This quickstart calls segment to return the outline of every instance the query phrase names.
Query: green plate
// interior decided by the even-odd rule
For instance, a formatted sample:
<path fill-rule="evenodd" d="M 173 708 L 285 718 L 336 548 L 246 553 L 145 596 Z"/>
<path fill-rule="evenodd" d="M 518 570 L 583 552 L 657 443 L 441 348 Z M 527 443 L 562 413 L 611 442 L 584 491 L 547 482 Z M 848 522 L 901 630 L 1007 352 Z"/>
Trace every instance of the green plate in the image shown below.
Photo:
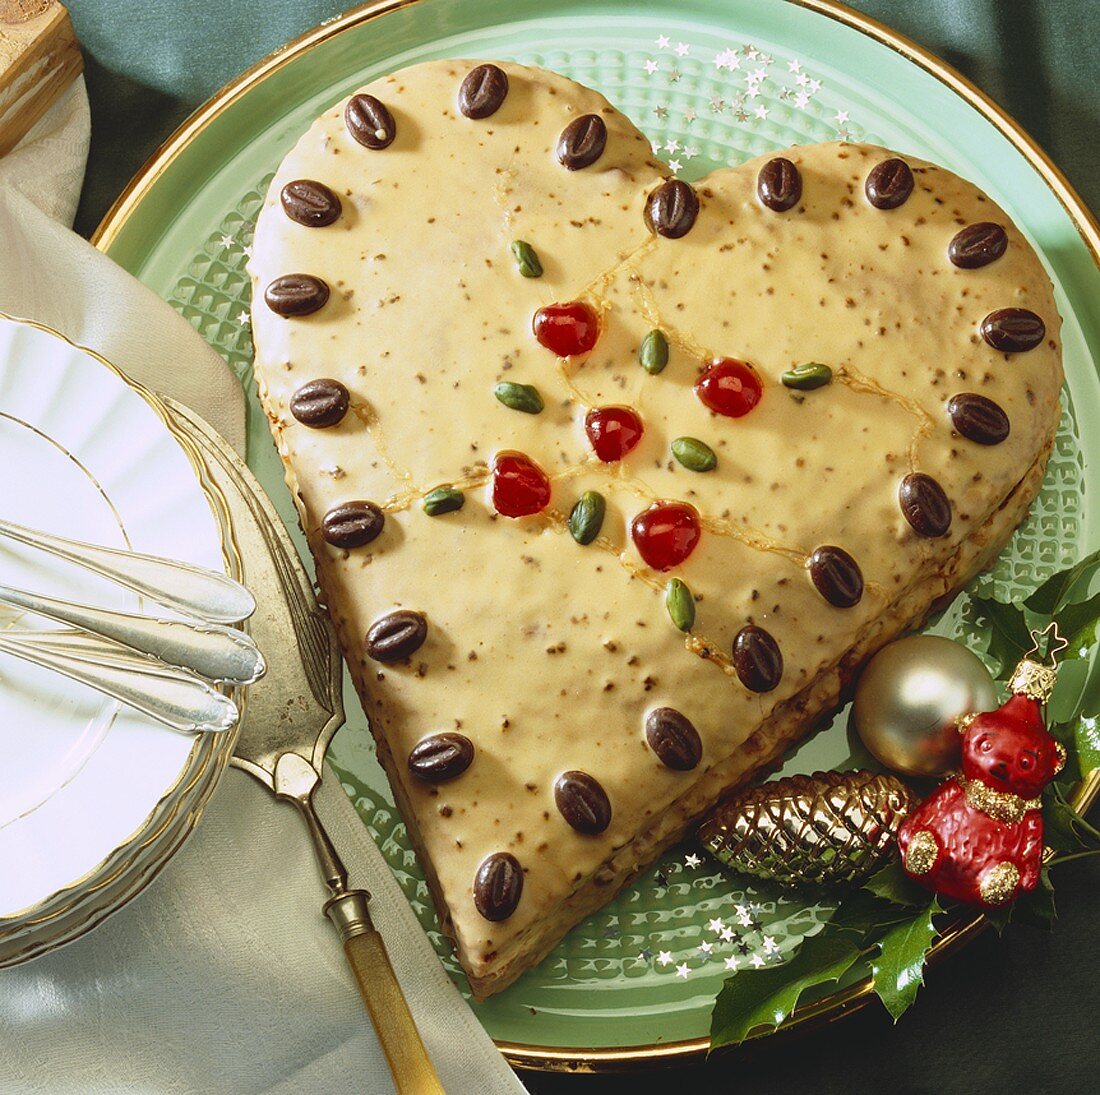
<path fill-rule="evenodd" d="M 1041 154 L 947 69 L 851 12 L 825 4 L 750 0 L 482 0 L 393 0 L 351 12 L 257 66 L 196 114 L 140 174 L 99 229 L 98 245 L 176 307 L 227 360 L 250 394 L 249 462 L 295 532 L 298 522 L 252 385 L 246 259 L 255 217 L 274 167 L 316 115 L 359 85 L 395 68 L 439 56 L 500 58 L 549 67 L 601 90 L 644 129 L 686 179 L 787 145 L 846 137 L 875 142 L 942 163 L 986 189 L 1027 233 L 1044 256 L 1058 291 L 1068 383 L 1060 432 L 1041 497 L 995 568 L 974 584 L 1020 593 L 1100 541 L 1082 470 L 1100 460 L 1100 429 L 1078 425 L 1100 421 L 1100 386 L 1092 358 L 1100 343 L 1100 273 L 1089 245 L 1097 230 Z M 570 933 L 543 963 L 511 988 L 474 1009 L 515 1063 L 546 1067 L 611 1065 L 704 1049 L 712 1002 L 731 970 L 777 962 L 830 915 L 833 906 L 734 881 L 685 845 Z M 357 700 L 347 688 L 348 725 L 337 738 L 330 757 L 460 989 L 467 986 L 436 923 L 424 879 L 392 802 Z M 866 763 L 843 713 L 789 757 L 786 772 L 861 766 Z M 967 640 L 976 633 L 962 597 L 934 629 Z"/>

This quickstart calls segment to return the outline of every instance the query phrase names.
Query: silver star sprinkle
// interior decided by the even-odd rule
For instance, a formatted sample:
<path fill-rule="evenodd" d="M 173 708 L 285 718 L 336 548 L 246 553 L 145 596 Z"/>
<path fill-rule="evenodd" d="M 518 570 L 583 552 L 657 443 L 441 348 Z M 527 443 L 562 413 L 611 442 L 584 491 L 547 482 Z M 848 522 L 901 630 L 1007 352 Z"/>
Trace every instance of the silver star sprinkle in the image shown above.
<path fill-rule="evenodd" d="M 680 41 L 675 48 L 675 52 L 677 55 L 682 57 L 688 55 L 690 51 L 690 46 Z"/>
<path fill-rule="evenodd" d="M 713 949 L 713 944 L 708 941 L 704 941 L 700 943 L 698 949 L 706 954 L 710 954 Z"/>
<path fill-rule="evenodd" d="M 671 952 L 663 950 L 659 952 L 657 960 L 661 966 L 667 966 L 672 963 L 672 957 Z"/>
<path fill-rule="evenodd" d="M 689 966 L 685 963 L 677 965 L 676 970 L 677 976 L 683 979 L 687 979 L 689 972 Z"/>
<path fill-rule="evenodd" d="M 755 116 L 759 119 L 763 120 L 768 117 L 769 111 L 768 107 L 762 105 L 755 108 Z"/>
<path fill-rule="evenodd" d="M 710 99 L 709 105 L 710 109 L 713 113 L 719 113 L 723 110 L 725 105 L 724 100 L 715 97 Z"/>
<path fill-rule="evenodd" d="M 838 110 L 834 116 L 837 123 L 841 125 L 849 121 L 849 112 L 842 110 Z"/>
<path fill-rule="evenodd" d="M 684 146 L 682 152 L 684 159 L 690 159 L 698 155 L 698 149 L 694 146 Z"/>
<path fill-rule="evenodd" d="M 244 326 L 250 323 L 249 312 L 241 310 L 236 320 L 237 324 Z"/>
<path fill-rule="evenodd" d="M 738 962 L 736 957 L 732 956 L 727 956 L 724 960 L 724 965 L 727 970 L 734 971 L 738 968 Z"/>
<path fill-rule="evenodd" d="M 797 58 L 787 63 L 788 71 L 796 74 L 800 72 L 801 64 Z"/>
<path fill-rule="evenodd" d="M 674 173 L 679 173 L 682 169 L 682 163 L 678 160 L 672 159 L 674 160 L 670 160 L 668 165 L 673 172 Z"/>
<path fill-rule="evenodd" d="M 748 121 L 750 116 L 747 112 L 740 108 L 739 107 L 734 114 L 735 119 L 739 122 L 743 123 Z"/>
<path fill-rule="evenodd" d="M 766 963 L 765 959 L 758 954 L 752 956 L 751 962 L 753 966 L 758 969 L 764 966 Z"/>
<path fill-rule="evenodd" d="M 693 869 L 697 868 L 701 863 L 702 861 L 700 857 L 694 853 L 690 853 L 685 858 L 685 864 Z M 673 144 L 677 144 L 677 142 L 671 142 L 665 147 L 672 151 L 676 149 L 669 147 Z"/>
<path fill-rule="evenodd" d="M 779 949 L 780 949 L 776 941 L 773 937 L 765 935 L 762 942 L 764 951 L 769 954 L 778 953 Z"/>
<path fill-rule="evenodd" d="M 719 933 L 721 939 L 725 942 L 731 942 L 734 938 L 735 933 L 734 933 L 733 929 L 727 926 L 723 926 Z"/>
<path fill-rule="evenodd" d="M 222 234 L 218 241 L 219 245 L 224 249 L 230 249 L 234 244 L 233 237 L 227 234 Z"/>
<path fill-rule="evenodd" d="M 658 105 L 653 108 L 653 114 L 656 118 L 661 119 L 667 118 L 668 112 L 668 108 L 662 105 Z"/>
<path fill-rule="evenodd" d="M 688 110 L 684 112 L 683 119 L 684 123 L 690 125 L 696 119 L 697 115 L 695 111 L 689 108 Z"/>
<path fill-rule="evenodd" d="M 656 40 L 656 44 L 659 49 L 664 49 L 669 48 L 670 40 L 668 36 L 661 35 Z"/>
<path fill-rule="evenodd" d="M 723 922 L 717 918 L 712 918 L 707 925 L 708 930 L 719 934 L 724 928 Z"/>
<path fill-rule="evenodd" d="M 659 67 L 658 63 L 651 59 L 647 59 L 644 63 L 644 67 L 648 75 L 651 75 L 657 72 Z"/>
<path fill-rule="evenodd" d="M 678 82 L 681 78 L 681 72 L 676 68 L 672 68 L 668 74 L 668 78 L 671 83 Z"/>

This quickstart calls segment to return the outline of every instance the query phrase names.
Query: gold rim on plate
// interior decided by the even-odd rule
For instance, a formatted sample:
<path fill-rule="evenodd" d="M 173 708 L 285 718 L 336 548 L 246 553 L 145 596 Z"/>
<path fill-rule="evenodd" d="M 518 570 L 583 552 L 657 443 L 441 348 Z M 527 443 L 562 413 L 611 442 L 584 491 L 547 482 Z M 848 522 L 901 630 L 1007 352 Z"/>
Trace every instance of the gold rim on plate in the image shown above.
<path fill-rule="evenodd" d="M 226 734 L 197 736 L 185 766 L 139 826 L 96 866 L 58 891 L 24 909 L 0 919 L 0 968 L 19 964 L 82 935 L 141 892 L 159 872 L 190 833 L 232 756 L 236 731 Z M 97 352 L 79 344 L 46 324 L 1 312 L 0 318 L 52 335 L 77 350 L 86 353 L 138 394 L 159 418 L 190 463 L 218 527 L 223 559 L 229 576 L 239 578 L 243 568 L 226 498 L 220 487 L 212 480 L 197 447 L 157 396 Z M 111 895 L 111 889 L 135 869 L 141 885 Z M 235 688 L 232 694 L 243 719 L 247 701 L 245 689 Z M 174 839 L 172 846 L 156 846 L 170 830 Z M 107 891 L 108 899 L 94 904 L 90 899 Z M 50 925 L 61 921 L 57 931 L 47 934 Z M 153 859 L 142 861 L 151 849 L 157 849 Z"/>
<path fill-rule="evenodd" d="M 152 155 L 121 192 L 92 235 L 91 242 L 106 252 L 159 178 L 191 141 L 235 102 L 287 64 L 323 42 L 360 25 L 411 5 L 421 0 L 373 0 L 303 34 L 242 73 L 196 110 Z M 1060 169 L 1022 127 L 978 87 L 931 52 L 882 23 L 835 0 L 786 0 L 851 28 L 897 52 L 947 86 L 981 114 L 1006 137 L 1044 181 L 1068 214 L 1096 264 L 1100 267 L 1100 226 Z M 505 1041 L 495 1043 L 512 1066 L 528 1070 L 585 1073 L 629 1071 L 641 1065 L 668 1066 L 707 1054 L 711 1041 L 704 1037 L 675 1043 L 617 1048 L 581 1048 L 562 1050 Z M 832 1021 L 863 1007 L 873 997 L 873 978 L 869 976 L 858 983 L 798 1009 L 777 1030 L 805 1029 Z M 988 926 L 982 914 L 965 915 L 943 931 L 930 952 L 929 961 L 939 961 Z M 1093 770 L 1078 787 L 1072 804 L 1082 812 L 1089 808 L 1100 793 L 1100 769 Z M 774 1035 L 771 1031 L 749 1036 L 751 1041 Z"/>

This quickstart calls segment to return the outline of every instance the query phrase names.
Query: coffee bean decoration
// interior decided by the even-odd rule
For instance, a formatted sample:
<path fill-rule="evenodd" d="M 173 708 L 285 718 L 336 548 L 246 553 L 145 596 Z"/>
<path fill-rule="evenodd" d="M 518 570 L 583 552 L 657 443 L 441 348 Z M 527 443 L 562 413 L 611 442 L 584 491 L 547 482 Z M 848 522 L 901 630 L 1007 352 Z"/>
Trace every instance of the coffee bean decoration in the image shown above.
<path fill-rule="evenodd" d="M 863 579 L 860 568 L 850 554 L 837 546 L 825 545 L 815 549 L 808 560 L 808 569 L 814 585 L 825 600 L 835 607 L 846 608 L 856 605 L 861 599 L 864 587 Z"/>
<path fill-rule="evenodd" d="M 768 631 L 755 625 L 747 625 L 740 630 L 734 640 L 732 661 L 737 674 L 743 685 L 753 692 L 764 693 L 773 690 L 780 682 L 783 671 L 783 659 L 778 643 Z"/>
<path fill-rule="evenodd" d="M 482 861 L 476 873 L 473 888 L 475 906 L 482 917 L 493 922 L 505 921 L 517 909 L 522 893 L 524 880 L 522 867 L 516 857 L 506 852 L 495 852 Z"/>
<path fill-rule="evenodd" d="M 585 114 L 575 119 L 562 131 L 557 146 L 556 153 L 558 161 L 569 170 L 574 171 L 588 167 L 597 161 L 605 149 L 607 137 L 606 125 L 601 117 L 595 114 Z"/>
<path fill-rule="evenodd" d="M 652 710 L 645 718 L 645 734 L 648 745 L 665 766 L 676 771 L 689 771 L 697 766 L 702 756 L 702 742 L 694 725 L 681 712 L 669 707 L 663 707 Z"/>
<path fill-rule="evenodd" d="M 1039 345 L 1045 337 L 1045 325 L 1042 319 L 1034 312 L 1024 309 L 1010 307 L 995 311 L 986 316 L 981 325 L 981 335 L 990 346 L 997 350 L 1008 353 L 1029 351 Z"/>
<path fill-rule="evenodd" d="M 605 831 L 610 824 L 612 813 L 610 801 L 601 784 L 592 776 L 582 771 L 573 770 L 564 773 L 555 781 L 554 792 L 556 805 L 566 822 L 575 830 L 586 835 L 597 835 Z"/>
<path fill-rule="evenodd" d="M 272 281 L 264 291 L 264 301 L 272 311 L 285 318 L 307 316 L 321 309 L 328 301 L 330 294 L 329 287 L 325 281 L 315 275 L 295 273 L 280 276 Z"/>
<path fill-rule="evenodd" d="M 369 627 L 365 640 L 365 652 L 371 659 L 385 663 L 392 663 L 404 660 L 418 651 L 426 640 L 428 627 L 426 618 L 422 613 L 404 609 L 396 610 L 381 617 Z"/>
<path fill-rule="evenodd" d="M 347 388 L 340 381 L 328 378 L 320 378 L 308 382 L 296 390 L 290 401 L 290 410 L 295 419 L 304 425 L 317 429 L 334 427 L 343 420 L 350 406 L 350 396 Z"/>
<path fill-rule="evenodd" d="M 935 538 L 947 534 L 952 518 L 951 505 L 943 489 L 935 479 L 924 473 L 912 473 L 904 478 L 899 489 L 898 499 L 902 513 L 912 528 L 921 536 Z"/>
<path fill-rule="evenodd" d="M 757 183 L 757 192 L 760 200 L 766 207 L 775 212 L 785 212 L 797 205 L 802 195 L 802 179 L 798 168 L 790 160 L 783 157 L 776 157 L 766 163 L 759 173 Z"/>
<path fill-rule="evenodd" d="M 881 210 L 890 210 L 901 206 L 909 197 L 915 184 L 911 168 L 900 158 L 891 158 L 876 165 L 868 175 L 865 184 L 865 193 L 872 206 Z"/>
<path fill-rule="evenodd" d="M 962 393 L 952 397 L 947 406 L 947 411 L 957 432 L 969 440 L 982 445 L 995 445 L 1004 441 L 1010 433 L 1010 422 L 1007 414 L 1000 405 L 988 398 L 975 393 Z"/>
<path fill-rule="evenodd" d="M 322 537 L 330 544 L 338 548 L 351 549 L 366 545 L 375 539 L 381 533 L 385 518 L 380 508 L 371 501 L 355 500 L 333 507 L 322 520 Z"/>
<path fill-rule="evenodd" d="M 509 86 L 507 75 L 498 66 L 491 64 L 482 64 L 471 70 L 464 79 L 460 87 L 458 100 L 460 112 L 468 118 L 478 120 L 491 116 L 499 109 L 508 94 Z"/>
<path fill-rule="evenodd" d="M 1003 226 L 990 222 L 980 222 L 969 225 L 958 232 L 951 241 L 948 248 L 948 257 L 955 266 L 964 269 L 974 269 L 983 267 L 997 260 L 1005 253 L 1008 243 L 1007 235 Z"/>
<path fill-rule="evenodd" d="M 280 192 L 280 201 L 285 214 L 293 221 L 303 226 L 316 228 L 328 226 L 338 219 L 342 210 L 340 199 L 327 185 L 314 180 L 300 179 L 287 182 Z"/>
<path fill-rule="evenodd" d="M 351 136 L 361 145 L 372 150 L 380 150 L 389 146 L 396 137 L 396 125 L 388 108 L 379 99 L 369 94 L 361 93 L 352 96 L 345 109 L 345 124 Z"/>
<path fill-rule="evenodd" d="M 668 179 L 649 195 L 645 209 L 646 222 L 651 231 L 666 238 L 677 239 L 687 234 L 695 223 L 699 210 L 699 200 L 693 188 L 682 180 Z"/>
<path fill-rule="evenodd" d="M 410 773 L 419 780 L 428 783 L 440 783 L 455 779 L 468 769 L 474 758 L 475 750 L 472 742 L 462 734 L 451 732 L 444 732 L 425 737 L 414 746 L 409 755 L 407 763 Z"/>

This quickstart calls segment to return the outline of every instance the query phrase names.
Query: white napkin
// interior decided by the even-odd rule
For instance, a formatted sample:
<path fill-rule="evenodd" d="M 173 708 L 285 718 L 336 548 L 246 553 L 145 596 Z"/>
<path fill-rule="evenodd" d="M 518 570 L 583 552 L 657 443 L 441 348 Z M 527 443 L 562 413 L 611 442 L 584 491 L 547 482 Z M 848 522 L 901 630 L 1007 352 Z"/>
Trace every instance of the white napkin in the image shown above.
<path fill-rule="evenodd" d="M 232 769 L 220 785 L 192 839 L 141 896 L 83 939 L 27 964 L 0 972 L 0 1091 L 6 1093 L 187 1095 L 393 1092 L 389 1072 L 335 935 L 319 910 L 325 894 L 304 828 L 292 807 L 276 803 L 250 776 Z M 67 228 L 74 214 L 88 146 L 88 104 L 81 79 L 0 164 L 0 311 L 45 323 L 103 354 L 143 383 L 192 407 L 242 449 L 245 409 L 240 388 L 227 366 L 169 306 Z M 330 769 L 318 796 L 318 809 L 356 884 L 372 891 L 371 908 L 429 1051 L 449 1094 L 524 1091 L 449 979 L 384 860 Z"/>

